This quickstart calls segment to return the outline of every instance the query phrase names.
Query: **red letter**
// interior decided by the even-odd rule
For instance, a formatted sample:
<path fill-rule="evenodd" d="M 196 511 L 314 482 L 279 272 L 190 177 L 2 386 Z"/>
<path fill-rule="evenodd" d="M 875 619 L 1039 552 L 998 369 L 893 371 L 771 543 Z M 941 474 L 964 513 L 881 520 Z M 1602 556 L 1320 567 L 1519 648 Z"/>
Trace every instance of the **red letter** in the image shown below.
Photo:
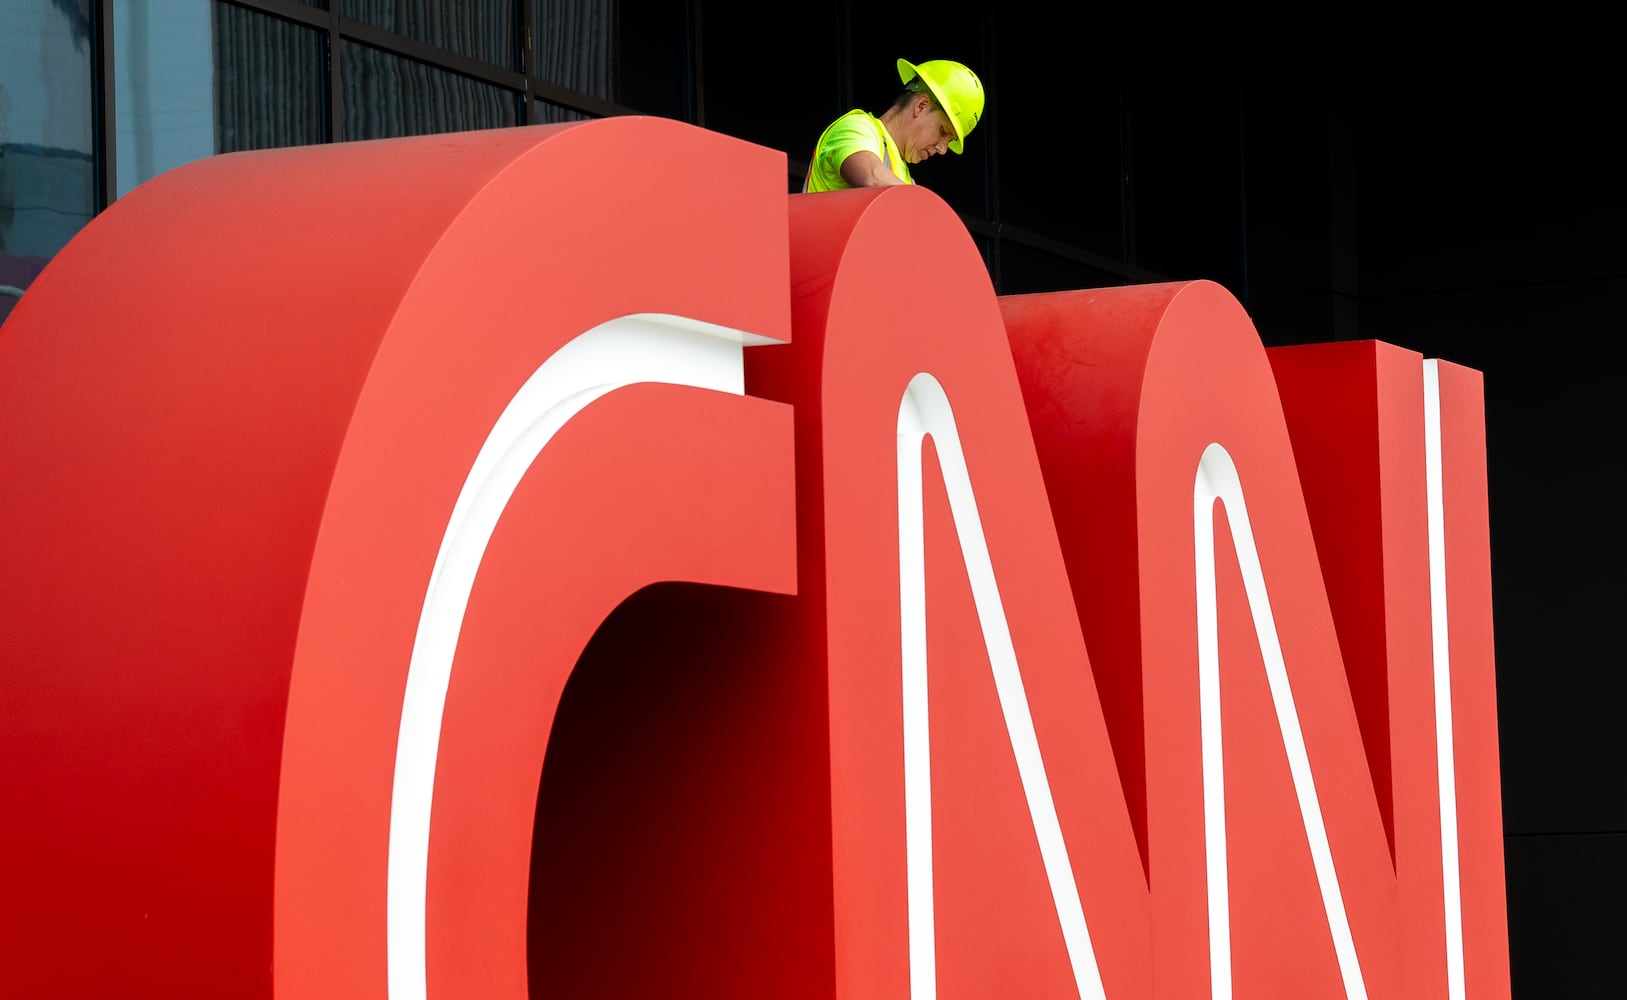
<path fill-rule="evenodd" d="M 584 644 L 622 598 L 655 580 L 689 580 L 786 593 L 794 570 L 789 409 L 740 395 L 742 342 L 787 339 L 783 160 L 775 153 L 676 123 L 633 119 L 215 157 L 175 171 L 120 200 L 56 258 L 9 320 L 0 347 L 0 435 L 4 693 L 8 886 L 8 984 L 17 994 L 379 996 L 526 996 L 526 878 L 538 781 L 554 706 Z"/>

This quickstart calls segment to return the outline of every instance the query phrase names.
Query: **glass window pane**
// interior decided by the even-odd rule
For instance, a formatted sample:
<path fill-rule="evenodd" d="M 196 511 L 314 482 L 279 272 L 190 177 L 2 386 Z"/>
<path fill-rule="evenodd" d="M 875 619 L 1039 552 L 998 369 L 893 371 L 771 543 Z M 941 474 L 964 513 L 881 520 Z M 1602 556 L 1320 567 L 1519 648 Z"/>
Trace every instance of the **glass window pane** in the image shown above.
<path fill-rule="evenodd" d="M 707 0 L 700 8 L 704 52 L 702 63 L 706 128 L 779 150 L 806 163 L 820 134 L 841 112 L 837 58 L 841 41 L 839 17 L 805 17 L 795 31 L 784 32 L 774 43 L 771 66 L 765 60 L 761 6 L 751 0 Z"/>
<path fill-rule="evenodd" d="M 692 48 L 691 3 L 668 0 L 607 0 L 617 8 L 614 20 L 617 25 L 615 75 L 619 81 L 620 93 L 610 95 L 612 99 L 637 112 L 691 122 L 695 121 L 689 55 Z"/>
<path fill-rule="evenodd" d="M 216 153 L 322 142 L 325 84 L 322 33 L 229 4 L 197 0 L 177 0 L 159 6 L 135 0 L 118 0 L 114 6 L 117 189 L 119 196 L 168 169 Z"/>
<path fill-rule="evenodd" d="M 516 0 L 462 0 L 454 3 L 443 0 L 343 0 L 339 10 L 343 16 L 469 57 L 510 69 L 517 69 L 516 20 Z"/>
<path fill-rule="evenodd" d="M 1004 238 L 1000 245 L 1000 279 L 997 291 L 1002 295 L 1060 291 L 1117 286 L 1125 283 L 1121 277 L 1057 255 Z"/>
<path fill-rule="evenodd" d="M 533 31 L 535 43 L 533 75 L 548 82 L 609 101 L 618 101 L 615 79 L 618 68 L 615 59 L 618 43 L 618 5 L 615 0 L 529 0 L 532 4 Z"/>
<path fill-rule="evenodd" d="M 0 0 L 0 161 L 0 322 L 8 316 L 22 293 L 47 262 L 94 214 L 96 188 L 93 155 L 92 97 L 90 63 L 92 48 L 87 5 L 42 3 L 37 0 Z"/>
<path fill-rule="evenodd" d="M 325 41 L 322 32 L 224 3 L 215 3 L 213 33 L 216 66 L 215 105 L 217 112 L 215 153 L 316 144 L 326 140 L 326 74 Z"/>
<path fill-rule="evenodd" d="M 1127 108 L 1131 124 L 1129 172 L 1133 201 L 1130 219 L 1134 258 L 1130 263 L 1175 280 L 1209 278 L 1236 289 L 1239 285 L 1243 233 L 1239 95 L 1242 60 L 1215 39 L 1179 32 L 1134 44 Z M 1193 88 L 1188 81 L 1205 80 L 1205 87 Z"/>
<path fill-rule="evenodd" d="M 568 107 L 541 100 L 533 101 L 531 123 L 536 124 L 554 124 L 590 120 L 593 116 Z"/>
<path fill-rule="evenodd" d="M 344 138 L 348 140 L 382 138 L 506 127 L 517 124 L 517 95 L 513 92 L 353 42 L 342 42 L 342 61 Z"/>
<path fill-rule="evenodd" d="M 1041 9 L 1001 4 L 991 12 L 999 37 L 1023 39 L 1021 58 L 1003 60 L 999 67 L 1000 92 L 989 96 L 998 109 L 989 115 L 1000 164 L 998 201 L 1000 221 L 1117 260 L 1125 259 L 1123 172 L 1127 169 L 1121 149 L 1123 94 L 1112 32 L 1093 37 L 1086 57 L 1076 33 L 1045 30 Z"/>

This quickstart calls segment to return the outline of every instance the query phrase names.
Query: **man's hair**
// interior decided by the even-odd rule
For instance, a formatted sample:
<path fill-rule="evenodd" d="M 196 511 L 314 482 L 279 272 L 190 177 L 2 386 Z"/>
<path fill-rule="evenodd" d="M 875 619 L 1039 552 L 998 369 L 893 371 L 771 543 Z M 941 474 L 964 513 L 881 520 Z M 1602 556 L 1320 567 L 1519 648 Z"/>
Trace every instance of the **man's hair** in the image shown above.
<path fill-rule="evenodd" d="M 893 107 L 900 109 L 905 107 L 921 94 L 925 94 L 929 97 L 933 110 L 942 108 L 937 98 L 918 74 L 905 84 L 893 102 Z"/>

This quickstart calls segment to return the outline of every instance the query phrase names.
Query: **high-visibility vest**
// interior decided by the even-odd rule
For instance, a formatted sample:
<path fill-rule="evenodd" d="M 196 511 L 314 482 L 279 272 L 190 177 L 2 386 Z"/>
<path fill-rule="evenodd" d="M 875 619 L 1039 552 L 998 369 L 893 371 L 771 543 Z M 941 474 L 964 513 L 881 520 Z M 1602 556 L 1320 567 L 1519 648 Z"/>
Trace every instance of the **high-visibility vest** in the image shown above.
<path fill-rule="evenodd" d="M 881 156 L 887 169 L 906 183 L 913 183 L 908 169 L 886 129 L 876 117 L 861 109 L 855 109 L 839 117 L 822 133 L 816 145 L 802 188 L 803 193 L 808 192 L 816 168 L 831 130 L 848 118 L 857 115 L 866 117 L 873 126 L 881 142 Z M 850 186 L 840 177 L 838 169 L 837 176 L 842 188 Z"/>

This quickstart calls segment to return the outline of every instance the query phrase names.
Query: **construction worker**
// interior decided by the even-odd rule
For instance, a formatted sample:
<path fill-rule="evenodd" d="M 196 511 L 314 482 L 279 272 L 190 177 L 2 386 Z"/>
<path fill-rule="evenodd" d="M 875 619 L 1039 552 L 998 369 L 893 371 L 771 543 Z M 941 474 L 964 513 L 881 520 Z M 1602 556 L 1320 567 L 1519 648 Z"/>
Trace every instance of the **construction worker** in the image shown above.
<path fill-rule="evenodd" d="M 909 166 L 948 150 L 961 154 L 965 138 L 976 125 L 984 110 L 984 92 L 978 77 L 962 63 L 937 59 L 916 65 L 900 58 L 897 63 L 903 88 L 890 107 L 878 117 L 860 108 L 847 112 L 830 125 L 819 138 L 802 191 L 817 192 L 859 187 L 912 183 Z"/>

